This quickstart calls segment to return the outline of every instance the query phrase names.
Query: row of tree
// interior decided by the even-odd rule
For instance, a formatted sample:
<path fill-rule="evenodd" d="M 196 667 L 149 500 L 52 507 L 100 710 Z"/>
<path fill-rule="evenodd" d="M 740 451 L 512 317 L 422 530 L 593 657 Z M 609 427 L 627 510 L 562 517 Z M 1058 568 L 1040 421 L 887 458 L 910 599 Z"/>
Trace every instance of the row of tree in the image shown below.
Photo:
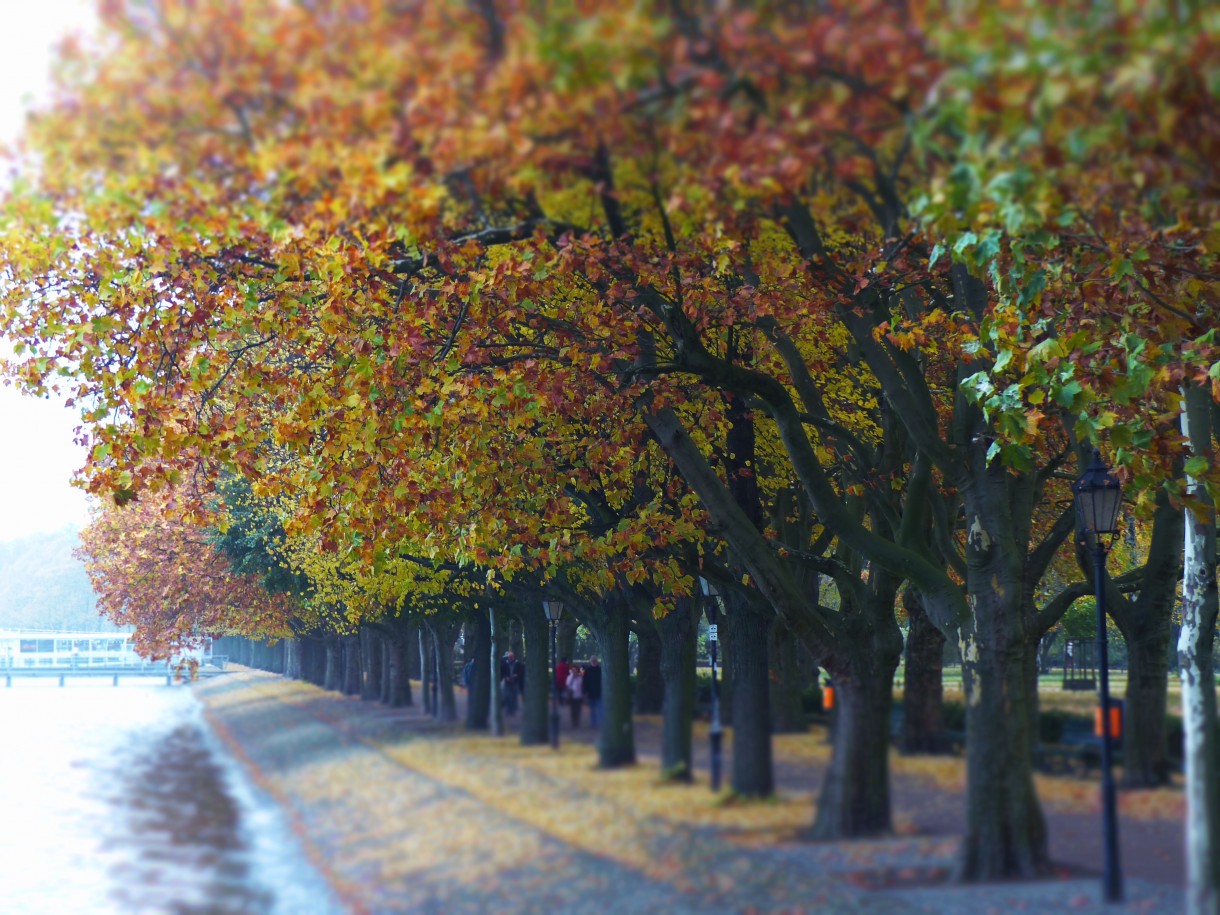
<path fill-rule="evenodd" d="M 102 43 L 65 47 L 55 105 L 31 121 L 1 222 L 3 327 L 19 343 L 12 375 L 31 391 L 66 385 L 81 405 L 92 450 L 83 480 L 120 507 L 98 521 L 122 527 L 142 511 L 183 526 L 183 550 L 209 527 L 255 592 L 181 611 L 170 582 L 160 603 L 121 606 L 163 643 L 221 628 L 265 637 L 498 607 L 521 618 L 529 644 L 546 637 L 540 599 L 557 596 L 597 635 L 605 661 L 607 722 L 598 752 L 606 767 L 633 760 L 627 681 L 627 633 L 656 628 L 672 701 L 686 702 L 700 576 L 722 592 L 738 702 L 757 704 L 736 722 L 765 770 L 768 638 L 801 642 L 839 687 L 834 755 L 818 806 L 816 834 L 848 838 L 889 829 L 887 753 L 893 674 L 904 648 L 897 614 L 909 614 L 908 683 L 945 637 L 960 645 L 967 702 L 968 810 L 961 873 L 967 880 L 1035 874 L 1048 868 L 1046 829 L 1032 779 L 1038 643 L 1072 603 L 1095 586 L 1074 550 L 1068 484 L 1099 445 L 1129 489 L 1136 546 L 1104 588 L 1130 654 L 1131 769 L 1139 780 L 1163 779 L 1167 639 L 1180 582 L 1192 906 L 1211 913 L 1220 903 L 1220 797 L 1214 674 L 1217 339 L 1217 14 L 1193 2 L 1114 3 L 603 3 L 599 2 L 107 2 Z"/>

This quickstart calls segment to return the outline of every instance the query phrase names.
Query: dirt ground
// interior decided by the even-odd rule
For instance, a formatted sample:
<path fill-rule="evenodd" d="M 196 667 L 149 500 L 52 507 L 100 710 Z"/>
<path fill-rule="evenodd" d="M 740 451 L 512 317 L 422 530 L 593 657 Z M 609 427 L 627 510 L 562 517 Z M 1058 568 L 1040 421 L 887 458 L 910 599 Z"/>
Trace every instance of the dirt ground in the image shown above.
<path fill-rule="evenodd" d="M 823 731 L 775 737 L 778 793 L 771 801 L 747 802 L 707 790 L 707 725 L 697 725 L 696 783 L 676 786 L 659 779 L 659 718 L 643 716 L 635 721 L 640 765 L 610 772 L 597 770 L 592 729 L 564 730 L 560 749 L 524 747 L 511 734 L 498 739 L 439 724 L 416 708 L 394 710 L 260 672 L 238 670 L 194 687 L 218 736 L 259 785 L 286 811 L 311 858 L 352 912 L 826 912 L 933 913 L 1129 911 L 1180 912 L 1180 818 L 1173 791 L 1125 801 L 1121 813 L 1128 903 L 1116 909 L 1100 903 L 1097 783 L 1079 779 L 1041 780 L 1057 869 L 1047 880 L 966 886 L 952 881 L 962 819 L 962 763 L 959 759 L 894 757 L 895 835 L 862 842 L 812 842 L 802 836 L 812 821 L 816 792 L 830 754 Z"/>

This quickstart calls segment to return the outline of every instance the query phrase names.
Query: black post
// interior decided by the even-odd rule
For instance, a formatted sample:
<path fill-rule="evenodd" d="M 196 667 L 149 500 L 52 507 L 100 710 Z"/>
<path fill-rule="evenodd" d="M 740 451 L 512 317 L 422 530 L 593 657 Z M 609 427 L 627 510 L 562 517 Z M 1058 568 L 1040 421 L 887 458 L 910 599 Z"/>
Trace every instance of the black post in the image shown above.
<path fill-rule="evenodd" d="M 557 750 L 559 746 L 559 687 L 557 679 L 557 619 L 550 619 L 551 655 L 552 705 L 550 723 L 550 732 L 552 748 Z"/>
<path fill-rule="evenodd" d="M 722 740 L 723 736 L 721 722 L 719 689 L 717 675 L 718 630 L 715 597 L 710 597 L 708 606 L 709 632 L 708 638 L 711 670 L 711 722 L 709 735 L 710 745 L 710 770 L 711 790 L 719 792 L 721 784 L 722 760 Z"/>
<path fill-rule="evenodd" d="M 1112 769 L 1111 706 L 1108 677 L 1108 650 L 1106 630 L 1105 591 L 1105 550 L 1100 537 L 1095 537 L 1093 545 L 1096 605 L 1097 609 L 1097 641 L 1098 647 L 1102 742 L 1102 798 L 1104 851 L 1103 872 L 1103 893 L 1106 903 L 1117 903 L 1123 900 L 1122 874 L 1119 857 L 1116 791 Z"/>

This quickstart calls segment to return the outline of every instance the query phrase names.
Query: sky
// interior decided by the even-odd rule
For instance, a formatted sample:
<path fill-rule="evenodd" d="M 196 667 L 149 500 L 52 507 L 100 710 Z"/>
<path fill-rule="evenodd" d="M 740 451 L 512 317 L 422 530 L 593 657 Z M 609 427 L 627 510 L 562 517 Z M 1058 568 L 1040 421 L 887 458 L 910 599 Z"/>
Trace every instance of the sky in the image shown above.
<path fill-rule="evenodd" d="M 84 461 L 83 451 L 72 443 L 77 414 L 60 401 L 32 399 L 0 384 L 0 542 L 35 533 L 83 526 L 87 519 L 87 502 L 83 493 L 69 486 L 73 473 Z M 60 37 L 72 31 L 88 31 L 95 21 L 89 0 L 0 0 L 0 103 L 0 143 L 9 143 L 20 134 L 28 99 L 36 101 L 45 95 L 52 49 Z M 11 351 L 0 341 L 0 355 Z"/>

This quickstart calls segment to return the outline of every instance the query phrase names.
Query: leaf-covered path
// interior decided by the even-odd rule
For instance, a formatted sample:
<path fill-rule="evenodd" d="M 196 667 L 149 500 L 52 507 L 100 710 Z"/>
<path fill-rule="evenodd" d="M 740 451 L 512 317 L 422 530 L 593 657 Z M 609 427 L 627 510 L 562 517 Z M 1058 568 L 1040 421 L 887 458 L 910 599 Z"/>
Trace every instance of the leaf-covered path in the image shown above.
<path fill-rule="evenodd" d="M 809 798 L 788 797 L 771 804 L 729 806 L 716 802 L 704 788 L 660 785 L 652 767 L 597 773 L 588 746 L 569 742 L 556 754 L 548 748 L 521 748 L 514 738 L 471 737 L 439 726 L 415 709 L 391 710 L 267 674 L 244 672 L 214 678 L 195 687 L 218 734 L 263 788 L 288 810 L 308 852 L 353 912 L 715 912 L 754 911 L 880 912 L 1085 911 L 1100 907 L 1094 878 L 971 887 L 921 885 L 920 877 L 951 868 L 957 840 L 941 838 L 897 838 L 864 843 L 800 843 L 789 840 L 795 823 L 808 820 Z M 1132 880 L 1129 906 L 1131 911 L 1177 911 L 1181 894 L 1172 887 Z"/>

